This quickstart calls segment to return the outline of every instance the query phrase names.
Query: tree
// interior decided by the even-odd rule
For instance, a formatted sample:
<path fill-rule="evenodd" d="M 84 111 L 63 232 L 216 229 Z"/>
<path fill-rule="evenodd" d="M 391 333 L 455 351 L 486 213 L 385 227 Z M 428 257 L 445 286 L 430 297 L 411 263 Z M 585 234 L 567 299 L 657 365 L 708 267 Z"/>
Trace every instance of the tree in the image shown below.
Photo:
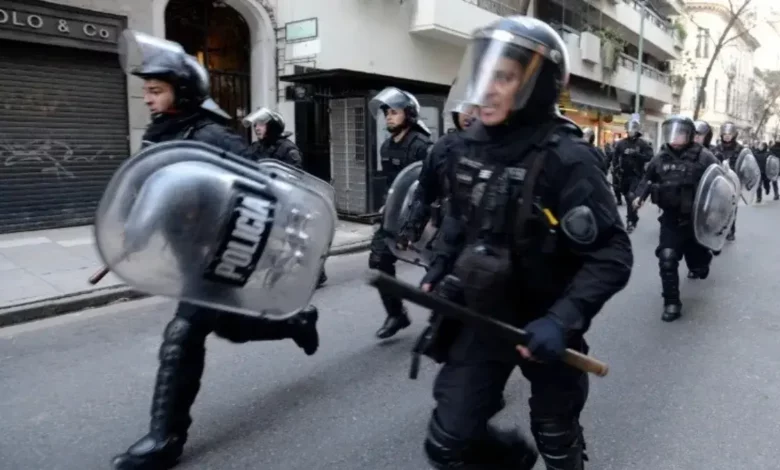
<path fill-rule="evenodd" d="M 756 75 L 763 80 L 765 87 L 765 92 L 762 99 L 758 101 L 760 112 L 755 130 L 756 135 L 759 136 L 762 134 L 762 130 L 771 115 L 777 112 L 777 103 L 780 98 L 780 71 L 774 70 L 766 70 Z"/>
<path fill-rule="evenodd" d="M 697 120 L 704 100 L 710 74 L 723 48 L 737 40 L 749 34 L 750 28 L 743 24 L 743 20 L 748 16 L 750 6 L 753 0 L 742 0 L 741 4 L 737 8 L 733 2 L 741 0 L 728 0 L 729 10 L 728 14 L 729 18 L 727 23 L 720 36 L 715 43 L 709 62 L 702 77 L 700 86 L 696 91 L 696 97 L 693 116 L 693 120 Z M 731 33 L 736 27 L 736 31 L 732 34 Z"/>

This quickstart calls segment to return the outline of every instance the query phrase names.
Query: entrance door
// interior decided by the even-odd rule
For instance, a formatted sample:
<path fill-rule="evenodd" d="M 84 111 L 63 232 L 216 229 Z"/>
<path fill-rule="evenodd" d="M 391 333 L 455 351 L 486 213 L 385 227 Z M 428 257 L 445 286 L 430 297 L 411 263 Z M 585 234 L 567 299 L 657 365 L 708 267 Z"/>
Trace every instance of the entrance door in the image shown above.
<path fill-rule="evenodd" d="M 250 89 L 250 37 L 249 26 L 241 14 L 220 0 L 170 0 L 165 13 L 167 39 L 180 43 L 188 53 L 196 57 L 209 71 L 212 97 L 225 111 L 233 117 L 232 126 L 243 135 L 249 137 L 249 130 L 244 128 L 240 121 L 250 112 L 251 102 Z"/>

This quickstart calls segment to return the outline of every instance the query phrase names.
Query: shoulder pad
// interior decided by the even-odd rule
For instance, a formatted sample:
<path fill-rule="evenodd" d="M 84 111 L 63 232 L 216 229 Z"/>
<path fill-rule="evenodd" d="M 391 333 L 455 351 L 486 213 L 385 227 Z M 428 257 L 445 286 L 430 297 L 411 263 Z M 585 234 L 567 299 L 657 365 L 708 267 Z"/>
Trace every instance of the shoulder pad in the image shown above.
<path fill-rule="evenodd" d="M 575 135 L 557 134 L 556 145 L 557 148 L 553 152 L 560 160 L 563 165 L 570 165 L 579 162 L 584 162 L 591 161 L 595 164 L 601 164 L 601 158 L 598 154 L 597 149 Z"/>

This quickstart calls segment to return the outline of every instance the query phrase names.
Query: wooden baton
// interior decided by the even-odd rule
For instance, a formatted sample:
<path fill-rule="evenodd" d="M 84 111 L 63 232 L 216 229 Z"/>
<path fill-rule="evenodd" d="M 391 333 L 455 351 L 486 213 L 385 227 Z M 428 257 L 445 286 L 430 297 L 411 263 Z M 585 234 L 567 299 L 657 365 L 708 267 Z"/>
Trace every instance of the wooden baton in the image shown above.
<path fill-rule="evenodd" d="M 491 317 L 478 314 L 462 306 L 436 295 L 423 291 L 415 286 L 399 280 L 373 269 L 369 276 L 368 283 L 384 293 L 416 304 L 446 316 L 449 316 L 469 325 L 488 330 L 516 344 L 523 345 L 527 344 L 530 335 L 525 331 Z M 568 365 L 587 373 L 601 377 L 605 377 L 608 373 L 609 369 L 607 364 L 572 349 L 566 349 L 561 360 Z"/>

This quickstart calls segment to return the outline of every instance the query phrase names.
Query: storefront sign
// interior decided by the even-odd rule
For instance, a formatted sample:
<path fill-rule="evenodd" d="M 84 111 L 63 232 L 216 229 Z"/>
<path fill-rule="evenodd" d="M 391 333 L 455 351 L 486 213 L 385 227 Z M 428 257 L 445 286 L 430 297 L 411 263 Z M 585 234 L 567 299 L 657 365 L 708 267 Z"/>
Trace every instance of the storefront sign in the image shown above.
<path fill-rule="evenodd" d="M 0 28 L 17 29 L 32 31 L 42 34 L 66 36 L 84 40 L 99 40 L 113 43 L 117 42 L 117 31 L 114 26 L 101 24 L 97 21 L 91 22 L 33 13 L 22 11 L 0 8 Z"/>

